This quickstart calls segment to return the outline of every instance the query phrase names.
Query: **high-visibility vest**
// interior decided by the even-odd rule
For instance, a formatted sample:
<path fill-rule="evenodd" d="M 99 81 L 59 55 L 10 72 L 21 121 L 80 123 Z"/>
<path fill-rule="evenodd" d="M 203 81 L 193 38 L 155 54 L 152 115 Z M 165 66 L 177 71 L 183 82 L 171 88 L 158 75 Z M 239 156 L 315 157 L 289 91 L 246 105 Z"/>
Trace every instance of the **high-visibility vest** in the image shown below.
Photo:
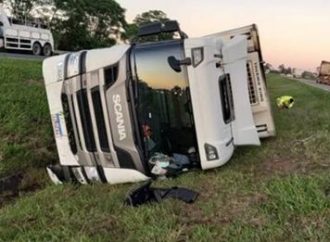
<path fill-rule="evenodd" d="M 284 96 L 277 98 L 277 104 L 279 108 L 285 108 L 289 109 L 293 107 L 294 103 L 294 100 L 292 96 Z"/>

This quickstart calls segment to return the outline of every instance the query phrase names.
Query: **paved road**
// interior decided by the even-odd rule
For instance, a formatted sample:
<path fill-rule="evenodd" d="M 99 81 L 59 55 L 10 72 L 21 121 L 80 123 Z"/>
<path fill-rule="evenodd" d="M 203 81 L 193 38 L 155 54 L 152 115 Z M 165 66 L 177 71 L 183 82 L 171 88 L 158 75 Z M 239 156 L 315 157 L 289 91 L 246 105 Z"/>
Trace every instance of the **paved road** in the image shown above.
<path fill-rule="evenodd" d="M 323 90 L 328 91 L 330 92 L 330 85 L 327 85 L 316 83 L 316 80 L 312 80 L 300 79 L 293 78 L 293 79 L 305 84 L 310 86 L 318 88 Z"/>
<path fill-rule="evenodd" d="M 32 55 L 28 54 L 15 53 L 1 52 L 0 52 L 0 59 L 3 58 L 21 59 L 24 60 L 31 60 L 40 61 L 44 59 L 44 57 L 40 56 L 35 56 L 31 54 Z"/>

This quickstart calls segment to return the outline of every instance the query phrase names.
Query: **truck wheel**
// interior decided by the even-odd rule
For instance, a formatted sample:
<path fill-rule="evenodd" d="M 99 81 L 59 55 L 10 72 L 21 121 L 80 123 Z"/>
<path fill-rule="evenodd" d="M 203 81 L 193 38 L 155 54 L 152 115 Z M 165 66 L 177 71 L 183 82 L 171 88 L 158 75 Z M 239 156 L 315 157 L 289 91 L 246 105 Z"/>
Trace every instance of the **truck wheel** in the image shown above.
<path fill-rule="evenodd" d="M 33 50 L 32 48 L 33 55 L 36 55 L 37 56 L 41 54 L 42 49 L 40 44 L 36 42 L 33 44 Z"/>
<path fill-rule="evenodd" d="M 45 46 L 43 48 L 43 55 L 47 57 L 51 56 L 52 54 L 52 48 L 50 44 L 45 44 Z"/>

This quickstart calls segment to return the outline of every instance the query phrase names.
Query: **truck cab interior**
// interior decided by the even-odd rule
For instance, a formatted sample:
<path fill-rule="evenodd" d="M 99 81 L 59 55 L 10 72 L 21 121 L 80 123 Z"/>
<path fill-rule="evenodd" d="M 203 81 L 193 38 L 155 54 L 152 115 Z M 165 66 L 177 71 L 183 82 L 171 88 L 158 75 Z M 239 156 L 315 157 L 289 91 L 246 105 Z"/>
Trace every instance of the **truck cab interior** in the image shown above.
<path fill-rule="evenodd" d="M 170 40 L 154 43 L 147 43 L 134 46 L 131 53 L 131 64 L 133 71 L 133 79 L 136 97 L 135 106 L 144 146 L 144 153 L 147 160 L 156 152 L 165 154 L 171 156 L 175 153 L 188 155 L 188 150 L 194 148 L 197 150 L 197 141 L 192 107 L 187 73 L 184 67 L 180 72 L 174 71 L 168 63 L 168 57 L 173 56 L 178 59 L 184 59 L 183 40 Z"/>

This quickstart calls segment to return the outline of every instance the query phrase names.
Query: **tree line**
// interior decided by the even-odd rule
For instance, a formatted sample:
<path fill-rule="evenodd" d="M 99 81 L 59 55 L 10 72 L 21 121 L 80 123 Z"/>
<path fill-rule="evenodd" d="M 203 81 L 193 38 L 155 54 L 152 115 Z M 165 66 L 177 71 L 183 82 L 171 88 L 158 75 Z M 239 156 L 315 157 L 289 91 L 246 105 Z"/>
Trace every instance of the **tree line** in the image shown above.
<path fill-rule="evenodd" d="M 109 47 L 119 42 L 126 42 L 136 36 L 139 26 L 148 23 L 157 21 L 164 22 L 170 19 L 163 11 L 157 10 L 152 10 L 140 14 L 136 16 L 131 24 L 126 21 L 125 10 L 117 1 L 113 0 L 0 0 L 4 7 L 10 11 L 12 17 L 19 20 L 23 20 L 36 19 L 46 26 L 52 31 L 55 42 L 55 49 L 74 51 L 84 49 L 88 49 L 105 47 Z M 172 35 L 160 36 L 164 39 L 172 38 Z"/>

